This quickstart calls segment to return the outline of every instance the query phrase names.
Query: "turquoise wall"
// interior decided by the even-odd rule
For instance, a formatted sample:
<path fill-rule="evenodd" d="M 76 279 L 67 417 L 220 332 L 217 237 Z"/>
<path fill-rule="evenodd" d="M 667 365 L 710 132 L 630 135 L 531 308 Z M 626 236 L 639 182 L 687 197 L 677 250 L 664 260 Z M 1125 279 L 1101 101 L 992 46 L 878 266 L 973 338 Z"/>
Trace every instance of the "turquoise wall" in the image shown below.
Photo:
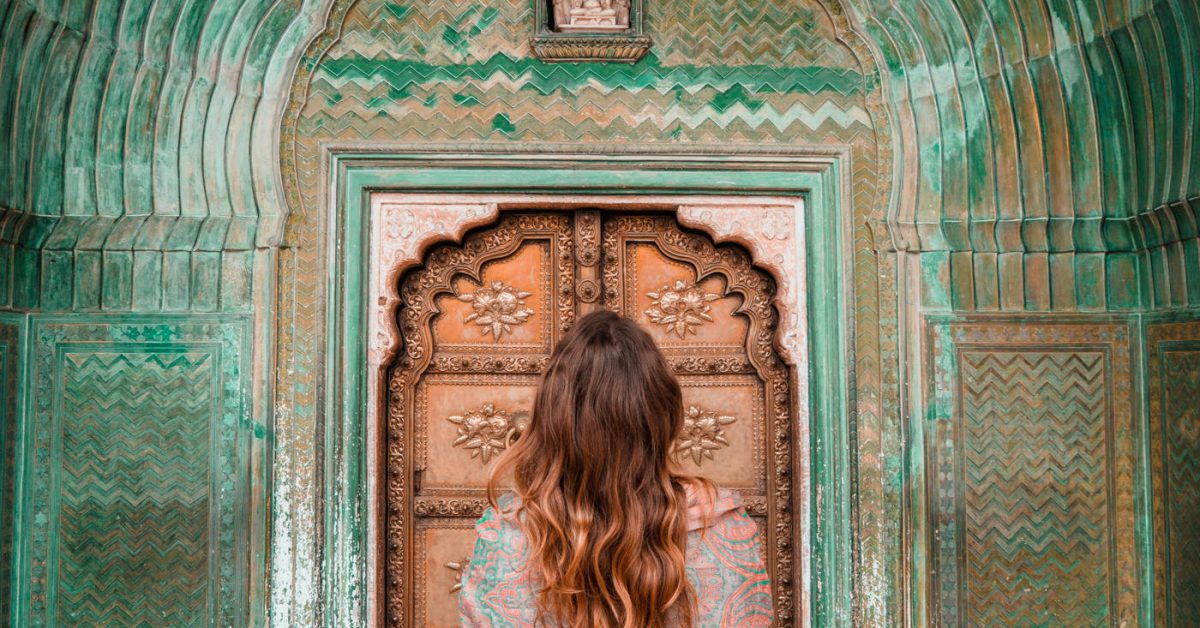
<path fill-rule="evenodd" d="M 1200 442 L 1194 438 L 1195 309 L 1200 303 L 1200 9 L 1190 0 L 1044 0 L 1033 2 L 822 0 L 645 0 L 653 51 L 638 64 L 543 64 L 529 54 L 532 2 L 349 0 L 13 0 L 0 8 L 0 464 L 1 610 L 12 624 L 131 623 L 138 618 L 179 618 L 178 623 L 317 625 L 330 571 L 365 568 L 323 556 L 324 421 L 337 402 L 326 379 L 331 222 L 339 216 L 323 191 L 330 145 L 382 150 L 397 144 L 525 147 L 566 141 L 602 153 L 619 144 L 692 148 L 837 146 L 847 175 L 845 273 L 854 330 L 844 360 L 851 392 L 838 425 L 848 433 L 846 510 L 854 535 L 843 572 L 853 598 L 818 624 L 850 618 L 870 626 L 1002 612 L 1036 623 L 1044 605 L 1016 596 L 948 598 L 942 594 L 991 565 L 1000 577 L 1037 580 L 1073 596 L 1082 584 L 1041 554 L 1026 560 L 982 531 L 1091 544 L 1090 532 L 1072 528 L 1069 490 L 1058 520 L 990 515 L 944 521 L 951 539 L 981 539 L 982 545 L 925 543 L 939 509 L 972 492 L 998 491 L 1007 468 L 988 466 L 1005 444 L 973 439 L 969 430 L 937 440 L 949 425 L 1049 425 L 1044 395 L 1082 395 L 1071 412 L 1082 417 L 1035 438 L 1029 459 L 1087 478 L 1071 490 L 1108 490 L 1096 467 L 1117 478 L 1103 507 L 1132 522 L 1134 568 L 1115 552 L 1098 569 L 1122 579 L 1087 602 L 1098 620 L 1160 621 L 1188 617 L 1200 545 L 1177 517 L 1199 502 L 1189 487 Z M 996 414 L 966 376 L 995 379 L 1025 410 Z M 1072 458 L 1072 428 L 1132 457 Z M 1106 399 L 1127 399 L 1132 425 L 1105 433 L 1111 405 L 1089 403 L 1097 390 Z M 1129 353 L 1129 371 L 1073 369 L 1104 351 Z M 998 368 L 1033 337 L 1041 358 Z M 964 569 L 936 569 L 936 551 L 967 555 Z M 1045 501 L 1032 481 L 997 499 Z M 935 466 L 949 460 L 971 477 L 942 481 Z M 936 346 L 955 356 L 963 346 L 972 367 L 932 355 Z"/>

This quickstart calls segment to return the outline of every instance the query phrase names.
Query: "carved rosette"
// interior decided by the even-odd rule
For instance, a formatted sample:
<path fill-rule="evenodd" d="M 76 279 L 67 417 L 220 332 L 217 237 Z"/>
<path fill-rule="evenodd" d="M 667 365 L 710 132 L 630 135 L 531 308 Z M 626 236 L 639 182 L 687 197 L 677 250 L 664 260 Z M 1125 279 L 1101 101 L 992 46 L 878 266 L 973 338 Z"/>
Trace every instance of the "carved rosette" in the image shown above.
<path fill-rule="evenodd" d="M 533 309 L 526 307 L 525 299 L 533 293 L 519 290 L 500 281 L 493 281 L 489 287 L 481 287 L 472 293 L 459 295 L 458 299 L 472 304 L 474 311 L 464 318 L 464 323 L 473 323 L 481 327 L 483 335 L 491 334 L 494 340 L 499 341 L 503 334 L 512 332 L 512 326 L 524 324 L 534 313 Z"/>
<path fill-rule="evenodd" d="M 519 412 L 515 414 L 507 411 L 497 409 L 494 404 L 488 403 L 480 409 L 449 417 L 448 421 L 458 426 L 458 437 L 452 445 L 470 450 L 472 458 L 480 458 L 483 465 L 489 463 L 492 457 L 507 448 L 528 427 L 528 416 Z"/>
<path fill-rule="evenodd" d="M 701 465 L 705 459 L 714 460 L 713 452 L 729 446 L 729 442 L 725 436 L 724 427 L 736 422 L 736 417 L 723 415 L 694 406 L 689 406 L 685 412 L 683 430 L 676 444 L 676 453 L 681 459 L 690 458 L 697 465 Z"/>
<path fill-rule="evenodd" d="M 688 333 L 695 334 L 698 327 L 706 322 L 712 322 L 710 303 L 721 297 L 706 292 L 693 283 L 678 281 L 673 286 L 665 285 L 657 291 L 646 293 L 654 301 L 645 313 L 654 323 L 665 327 L 682 338 Z"/>

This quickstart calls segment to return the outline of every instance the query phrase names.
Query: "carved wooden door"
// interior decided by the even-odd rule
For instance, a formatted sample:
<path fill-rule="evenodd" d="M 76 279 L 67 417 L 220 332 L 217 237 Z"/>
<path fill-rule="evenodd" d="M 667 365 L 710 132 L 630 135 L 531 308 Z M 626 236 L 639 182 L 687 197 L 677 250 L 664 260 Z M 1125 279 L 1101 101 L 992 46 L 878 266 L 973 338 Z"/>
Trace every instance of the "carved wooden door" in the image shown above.
<path fill-rule="evenodd" d="M 494 226 L 467 235 L 462 244 L 444 245 L 428 253 L 425 266 L 404 278 L 399 324 L 405 347 L 390 377 L 387 420 L 383 583 L 389 625 L 458 626 L 456 606 L 457 583 L 474 545 L 474 524 L 485 506 L 484 490 L 490 464 L 514 441 L 528 416 L 537 380 L 555 343 L 582 313 L 603 306 L 640 322 L 658 342 L 678 376 L 684 391 L 685 429 L 675 451 L 685 469 L 739 490 L 766 534 L 764 550 L 771 569 L 779 624 L 790 625 L 794 614 L 795 548 L 799 546 L 791 512 L 796 490 L 793 473 L 792 406 L 788 373 L 773 349 L 773 281 L 755 268 L 741 247 L 714 244 L 707 236 L 681 229 L 670 215 L 580 212 L 507 214 Z"/>

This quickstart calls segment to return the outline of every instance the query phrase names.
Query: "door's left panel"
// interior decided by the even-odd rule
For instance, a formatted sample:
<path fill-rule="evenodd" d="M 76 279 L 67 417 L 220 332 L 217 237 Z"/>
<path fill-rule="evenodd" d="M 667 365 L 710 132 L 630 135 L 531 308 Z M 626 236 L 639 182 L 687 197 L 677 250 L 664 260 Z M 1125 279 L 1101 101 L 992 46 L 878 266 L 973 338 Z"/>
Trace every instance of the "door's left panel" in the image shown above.
<path fill-rule="evenodd" d="M 554 344 L 575 319 L 575 262 L 572 217 L 567 213 L 508 214 L 495 225 L 469 234 L 461 244 L 446 244 L 429 251 L 422 266 L 402 279 L 399 321 L 404 347 L 390 375 L 387 420 L 387 524 L 385 529 L 387 610 L 389 625 L 458 626 L 457 595 L 460 572 L 474 548 L 474 522 L 483 512 L 489 468 L 520 434 L 532 404 L 537 377 L 545 365 Z"/>

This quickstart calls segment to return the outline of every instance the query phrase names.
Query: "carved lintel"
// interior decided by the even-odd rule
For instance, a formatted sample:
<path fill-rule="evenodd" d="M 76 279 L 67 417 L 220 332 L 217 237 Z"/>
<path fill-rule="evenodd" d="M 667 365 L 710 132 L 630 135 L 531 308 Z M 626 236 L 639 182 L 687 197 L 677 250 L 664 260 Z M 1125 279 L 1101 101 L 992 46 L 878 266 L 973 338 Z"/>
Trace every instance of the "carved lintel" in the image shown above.
<path fill-rule="evenodd" d="M 476 518 L 481 517 L 487 505 L 487 500 L 481 499 L 460 498 L 456 499 L 418 497 L 414 503 L 413 511 L 416 516 L 430 518 L 436 517 L 459 518 Z"/>
<path fill-rule="evenodd" d="M 495 373 L 518 374 L 534 374 L 539 373 L 545 368 L 549 357 L 485 355 L 440 354 L 434 357 L 429 369 L 429 373 Z"/>

